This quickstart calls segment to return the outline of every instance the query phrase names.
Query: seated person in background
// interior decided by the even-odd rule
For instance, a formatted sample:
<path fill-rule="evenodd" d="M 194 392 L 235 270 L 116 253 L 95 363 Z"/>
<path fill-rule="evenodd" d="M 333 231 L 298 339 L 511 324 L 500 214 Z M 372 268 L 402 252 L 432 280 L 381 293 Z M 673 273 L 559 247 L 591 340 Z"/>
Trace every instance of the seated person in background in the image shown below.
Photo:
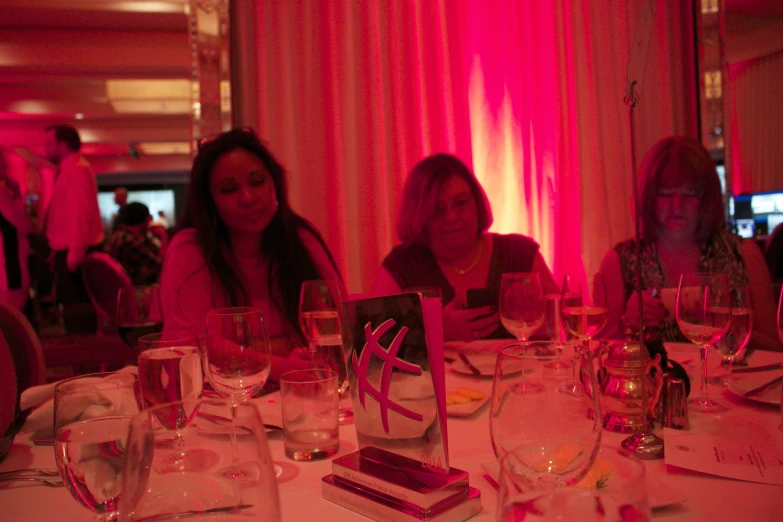
<path fill-rule="evenodd" d="M 28 258 L 30 251 L 28 236 L 33 230 L 33 224 L 26 212 L 25 202 L 21 196 L 18 183 L 8 175 L 8 166 L 2 151 L 0 151 L 0 233 L 2 237 L 0 252 L 0 298 L 9 301 L 19 310 L 23 310 L 28 300 L 30 283 L 30 272 L 28 266 Z"/>
<path fill-rule="evenodd" d="M 447 154 L 438 154 L 426 158 L 413 167 L 405 182 L 396 227 L 402 244 L 395 247 L 383 261 L 373 291 L 374 295 L 390 295 L 412 287 L 433 286 L 441 288 L 444 306 L 444 339 L 466 341 L 493 336 L 510 336 L 501 326 L 496 304 L 467 308 L 467 289 L 487 288 L 491 294 L 498 295 L 503 272 L 536 272 L 540 274 L 542 287 L 555 284 L 552 274 L 539 251 L 539 245 L 530 238 L 517 234 L 504 235 L 486 232 L 492 223 L 492 213 L 486 194 L 471 171 L 457 157 Z"/>
<path fill-rule="evenodd" d="M 261 309 L 272 344 L 273 360 L 270 377 L 274 382 L 286 371 L 313 367 L 306 350 L 305 345 L 297 318 L 301 283 L 309 279 L 341 280 L 335 263 L 322 237 L 313 225 L 294 212 L 289 203 L 285 171 L 252 131 L 235 129 L 224 133 L 200 146 L 192 167 L 183 219 L 169 246 L 161 275 L 161 297 L 164 316 L 164 332 L 189 332 L 203 334 L 210 309 L 232 306 L 253 306 Z"/>
<path fill-rule="evenodd" d="M 636 247 L 633 238 L 619 243 L 604 256 L 600 271 L 604 276 L 609 314 L 607 324 L 602 334 L 605 338 L 622 336 L 620 324 L 621 318 L 627 328 L 639 331 L 639 299 L 642 299 L 644 323 L 651 334 L 664 341 L 687 341 L 680 331 L 675 319 L 660 299 L 662 288 L 677 288 L 681 274 L 693 272 L 718 272 L 726 274 L 730 286 L 750 284 L 754 310 L 753 329 L 750 346 L 770 350 L 783 350 L 777 339 L 776 323 L 770 277 L 761 251 L 752 240 L 744 240 L 724 229 L 724 210 L 720 184 L 715 166 L 708 152 L 700 142 L 688 137 L 668 137 L 657 142 L 646 155 L 640 168 L 642 245 L 642 292 L 638 292 L 636 285 Z"/>
<path fill-rule="evenodd" d="M 127 272 L 134 285 L 140 285 L 155 284 L 161 271 L 163 258 L 163 250 L 160 241 L 150 233 L 148 229 L 152 219 L 147 206 L 138 202 L 132 202 L 123 207 L 119 216 L 117 229 L 113 231 L 104 246 L 105 251 L 120 262 Z"/>

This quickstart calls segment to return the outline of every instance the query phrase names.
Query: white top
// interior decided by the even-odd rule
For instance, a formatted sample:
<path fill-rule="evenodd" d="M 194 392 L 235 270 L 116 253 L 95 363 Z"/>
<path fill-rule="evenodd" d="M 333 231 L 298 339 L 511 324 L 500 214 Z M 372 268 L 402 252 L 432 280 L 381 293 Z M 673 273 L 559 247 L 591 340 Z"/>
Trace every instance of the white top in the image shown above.
<path fill-rule="evenodd" d="M 75 271 L 80 264 L 88 247 L 99 244 L 103 240 L 104 234 L 98 205 L 96 177 L 87 160 L 78 154 L 71 154 L 62 160 L 53 188 L 45 219 L 45 234 L 50 248 L 55 251 L 68 250 L 67 261 L 70 270 Z"/>

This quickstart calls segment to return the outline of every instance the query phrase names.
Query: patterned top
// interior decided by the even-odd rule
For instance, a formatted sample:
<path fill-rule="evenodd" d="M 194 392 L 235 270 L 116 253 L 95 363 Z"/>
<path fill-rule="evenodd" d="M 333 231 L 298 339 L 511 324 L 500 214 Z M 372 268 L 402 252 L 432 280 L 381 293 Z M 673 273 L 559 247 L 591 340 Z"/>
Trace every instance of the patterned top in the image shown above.
<path fill-rule="evenodd" d="M 721 229 L 703 244 L 698 271 L 705 272 L 718 272 L 726 274 L 729 286 L 747 285 L 749 281 L 741 253 L 742 238 Z M 642 242 L 642 290 L 655 289 L 659 296 L 665 280 L 655 244 Z M 613 249 L 619 254 L 626 301 L 636 288 L 636 247 L 634 239 L 630 239 L 617 244 Z M 651 337 L 657 337 L 665 341 L 688 341 L 681 333 L 675 319 L 663 323 L 650 331 Z"/>
<path fill-rule="evenodd" d="M 121 227 L 113 232 L 104 246 L 104 250 L 118 261 L 126 270 L 134 285 L 143 285 L 156 283 L 162 267 L 162 257 L 160 253 L 160 246 L 155 239 L 147 235 L 143 237 L 128 231 Z"/>

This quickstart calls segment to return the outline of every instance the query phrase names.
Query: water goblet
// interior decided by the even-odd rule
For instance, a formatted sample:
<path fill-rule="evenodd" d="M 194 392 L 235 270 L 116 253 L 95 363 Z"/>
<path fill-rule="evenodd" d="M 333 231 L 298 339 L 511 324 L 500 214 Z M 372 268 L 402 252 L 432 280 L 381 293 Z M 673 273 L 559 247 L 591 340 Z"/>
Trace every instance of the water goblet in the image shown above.
<path fill-rule="evenodd" d="M 498 354 L 491 398 L 490 417 L 491 440 L 496 457 L 501 459 L 513 450 L 517 479 L 528 490 L 550 489 L 575 484 L 587 473 L 598 453 L 602 430 L 595 377 L 589 357 L 577 346 L 548 341 L 515 343 L 502 348 Z"/>
<path fill-rule="evenodd" d="M 753 306 L 751 296 L 751 289 L 749 284 L 730 288 L 731 312 L 731 317 L 727 333 L 715 344 L 723 357 L 721 365 L 726 367 L 726 373 L 709 378 L 709 383 L 721 386 L 727 387 L 732 377 L 732 371 L 735 361 L 741 360 L 751 336 L 753 325 Z"/>
<path fill-rule="evenodd" d="M 267 332 L 264 321 L 259 309 L 248 307 L 214 309 L 208 313 L 203 356 L 205 373 L 214 391 L 222 396 L 230 399 L 235 406 L 231 413 L 236 413 L 236 405 L 249 399 L 261 391 L 269 376 L 271 367 L 271 351 Z M 236 434 L 233 429 L 231 435 L 232 461 L 230 466 L 225 472 L 226 476 L 233 479 L 240 478 L 246 474 L 244 467 L 240 465 L 236 442 Z"/>
<path fill-rule="evenodd" d="M 182 446 L 182 437 L 181 430 L 191 418 L 195 406 L 203 391 L 203 376 L 201 358 L 197 338 L 191 334 L 169 334 L 155 333 L 140 337 L 138 341 L 139 349 L 138 365 L 143 407 L 148 408 L 164 404 L 171 403 L 169 408 L 158 408 L 158 422 L 175 432 L 173 438 L 168 442 L 171 447 L 178 448 Z M 185 469 L 191 469 L 195 462 L 188 462 L 188 456 L 184 451 L 174 455 L 175 459 L 172 463 Z"/>
<path fill-rule="evenodd" d="M 337 306 L 338 300 L 335 296 L 339 293 L 334 285 L 322 280 L 309 280 L 303 282 L 300 290 L 299 311 L 300 326 L 306 337 L 310 348 L 315 368 L 324 368 L 334 371 L 338 377 L 338 391 L 341 402 L 345 397 L 348 387 L 348 381 L 346 361 L 344 353 Z M 340 406 L 338 413 L 340 424 L 349 424 L 353 418 L 353 411 L 348 407 Z"/>
<path fill-rule="evenodd" d="M 723 337 L 728 329 L 731 317 L 731 304 L 728 284 L 724 274 L 714 273 L 698 272 L 683 274 L 680 279 L 676 304 L 676 320 L 684 336 L 700 347 L 702 380 L 699 395 L 690 399 L 689 404 L 693 410 L 706 413 L 714 413 L 728 410 L 729 406 L 711 399 L 707 389 L 708 375 L 707 357 L 709 348 Z"/>
<path fill-rule="evenodd" d="M 201 455 L 203 461 L 198 471 L 185 471 L 169 466 L 172 450 L 162 443 L 171 437 L 170 428 L 157 421 L 173 407 L 185 411 L 193 406 L 180 401 L 147 409 L 134 417 L 130 424 L 119 506 L 119 521 L 126 522 L 190 519 L 221 520 L 244 519 L 258 521 L 280 521 L 280 504 L 273 467 L 262 421 L 256 407 L 251 404 L 236 404 L 230 399 L 202 399 L 197 401 L 192 411 L 192 419 L 183 429 L 185 433 L 183 444 L 185 450 L 194 455 Z M 244 474 L 240 477 L 223 473 L 231 458 L 237 454 L 241 460 Z M 231 434 L 236 432 L 235 442 Z"/>
<path fill-rule="evenodd" d="M 117 299 L 116 321 L 118 332 L 123 341 L 132 348 L 136 348 L 138 339 L 144 335 L 161 332 L 163 325 L 163 319 L 159 288 L 156 284 L 146 286 L 139 286 L 127 287 L 120 289 Z"/>
<path fill-rule="evenodd" d="M 545 309 L 545 302 L 538 272 L 525 272 L 523 273 L 503 273 L 501 280 L 498 311 L 501 321 L 506 330 L 520 341 L 526 341 L 532 333 L 540 327 L 544 319 Z"/>
<path fill-rule="evenodd" d="M 138 378 L 135 374 L 126 372 L 83 375 L 65 380 L 55 385 L 54 408 L 54 450 L 57 467 L 64 484 L 75 499 L 96 514 L 95 521 L 114 521 L 121 490 L 121 476 L 127 444 L 127 435 L 131 420 L 140 410 L 138 400 Z"/>

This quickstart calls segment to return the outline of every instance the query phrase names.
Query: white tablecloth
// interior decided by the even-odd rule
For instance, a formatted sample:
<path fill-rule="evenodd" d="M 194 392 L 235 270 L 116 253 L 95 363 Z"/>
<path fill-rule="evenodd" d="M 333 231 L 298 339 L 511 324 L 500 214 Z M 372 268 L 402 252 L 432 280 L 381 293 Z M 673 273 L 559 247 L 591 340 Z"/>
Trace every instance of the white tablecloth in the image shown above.
<path fill-rule="evenodd" d="M 648 475 L 666 483 L 684 494 L 688 501 L 653 511 L 654 520 L 689 521 L 783 521 L 783 487 L 725 479 L 669 466 L 659 460 L 645 462 Z M 321 478 L 330 473 L 331 460 L 298 464 L 284 457 L 282 434 L 278 431 L 270 434 L 269 441 L 273 459 L 284 468 L 279 487 L 284 521 L 346 521 L 367 519 L 321 498 Z M 481 463 L 494 459 L 489 436 L 487 405 L 474 416 L 466 419 L 449 418 L 448 427 L 451 464 L 470 473 L 471 484 L 481 490 L 483 511 L 471 520 L 480 521 L 494 521 L 496 491 L 484 476 Z M 0 489 L 0 522 L 90 521 L 93 516 L 73 500 L 66 489 L 37 486 Z M 783 432 L 779 431 L 780 417 L 778 408 L 737 398 L 725 389 L 711 387 L 711 394 L 734 406 L 729 415 L 750 419 L 764 426 L 783 442 Z M 33 446 L 29 434 L 20 434 L 5 462 L 0 463 L 0 471 L 31 467 L 55 468 L 52 446 Z M 448 387 L 464 384 L 490 392 L 492 379 L 477 380 L 450 372 L 447 378 Z M 339 455 L 355 451 L 357 447 L 354 426 L 343 426 L 340 433 L 341 443 Z M 685 365 L 692 372 L 698 369 L 698 349 L 694 347 L 671 352 L 673 359 L 685 361 L 691 359 L 694 363 Z M 783 360 L 783 355 L 759 352 L 751 358 L 751 364 L 756 365 Z M 625 435 L 603 431 L 603 444 L 618 448 Z M 280 403 L 273 396 L 257 399 L 261 410 L 276 408 Z M 692 427 L 698 429 L 700 414 L 691 414 Z M 713 359 L 719 358 L 712 352 Z"/>

